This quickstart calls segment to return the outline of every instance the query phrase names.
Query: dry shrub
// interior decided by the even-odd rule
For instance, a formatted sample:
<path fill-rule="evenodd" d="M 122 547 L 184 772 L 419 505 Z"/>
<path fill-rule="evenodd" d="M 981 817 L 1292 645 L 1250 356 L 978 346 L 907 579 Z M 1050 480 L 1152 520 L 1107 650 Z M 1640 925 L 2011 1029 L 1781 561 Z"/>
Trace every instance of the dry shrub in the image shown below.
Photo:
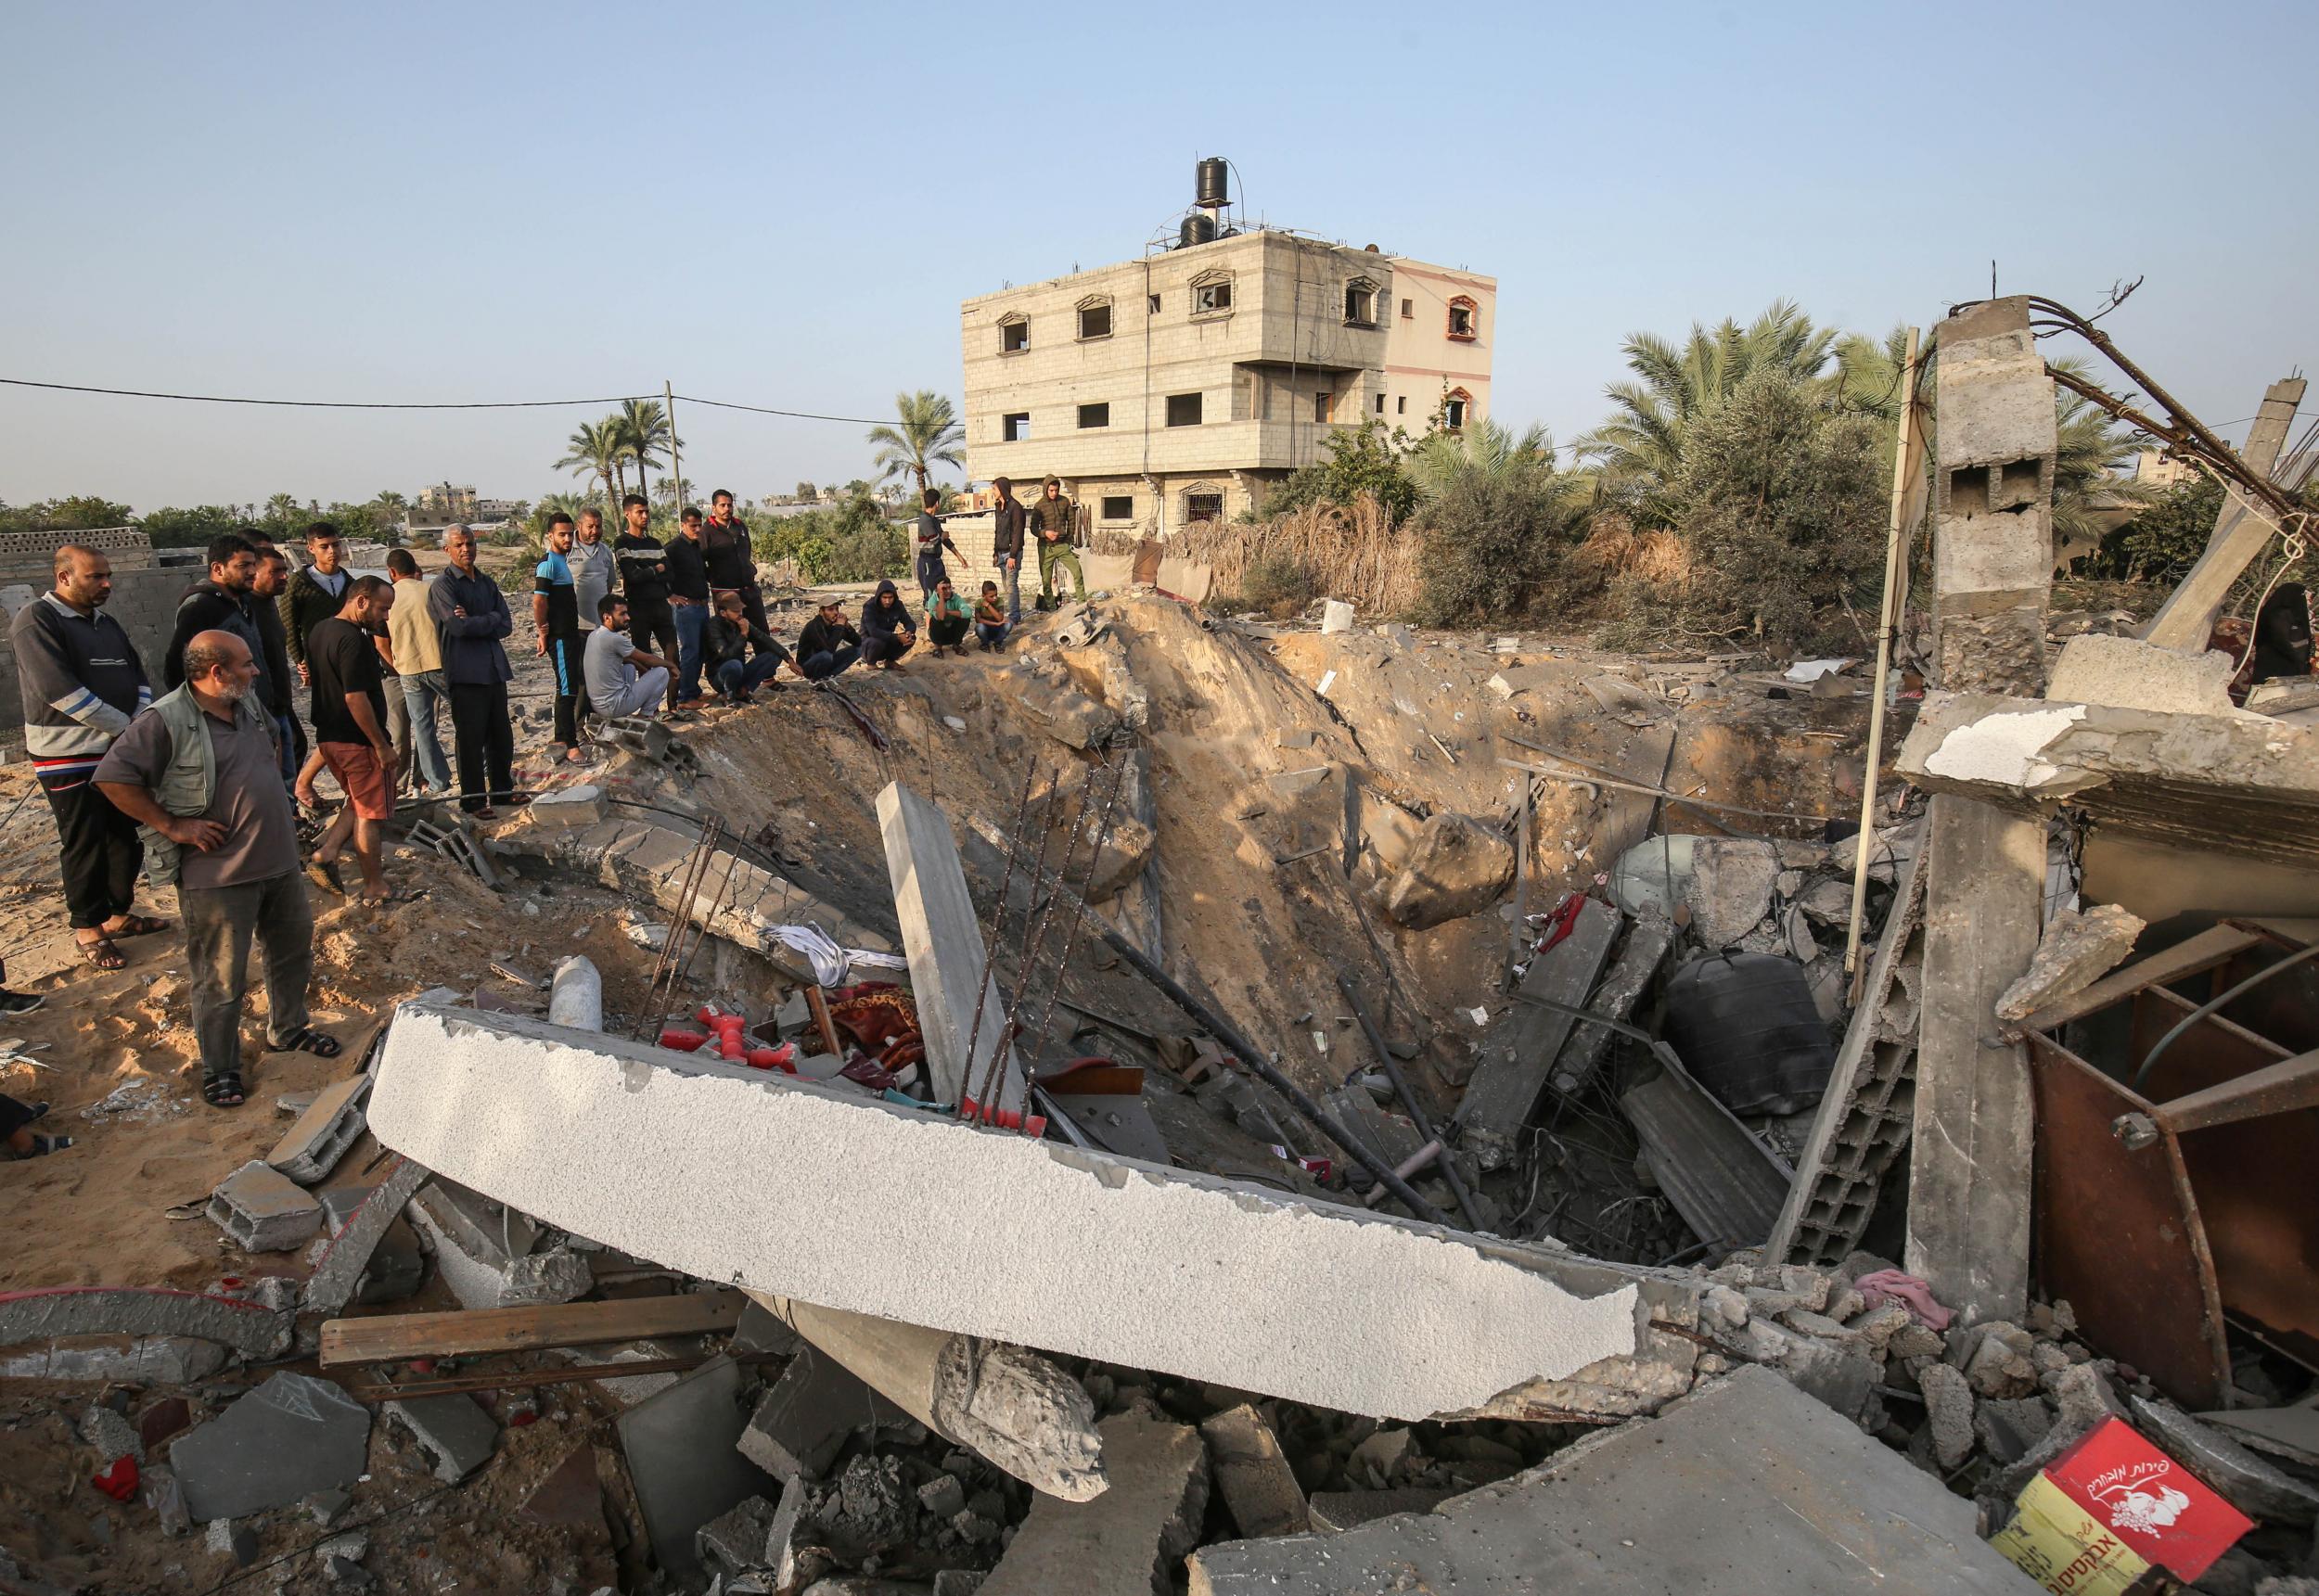
<path fill-rule="evenodd" d="M 1258 523 L 1212 521 L 1193 525 L 1176 537 L 1171 552 L 1211 566 L 1215 592 L 1247 594 L 1252 574 L 1260 586 L 1275 583 L 1285 568 L 1301 572 L 1310 593 L 1348 600 L 1366 615 L 1402 615 L 1416 606 L 1421 588 L 1417 539 L 1403 535 L 1372 498 L 1363 495 L 1349 508 L 1322 504 L 1308 504 Z"/>
<path fill-rule="evenodd" d="M 1639 532 L 1621 517 L 1600 517 L 1578 554 L 1599 567 L 1610 577 L 1634 577 L 1649 582 L 1680 586 L 1688 582 L 1692 568 L 1687 546 L 1677 533 L 1661 528 Z"/>

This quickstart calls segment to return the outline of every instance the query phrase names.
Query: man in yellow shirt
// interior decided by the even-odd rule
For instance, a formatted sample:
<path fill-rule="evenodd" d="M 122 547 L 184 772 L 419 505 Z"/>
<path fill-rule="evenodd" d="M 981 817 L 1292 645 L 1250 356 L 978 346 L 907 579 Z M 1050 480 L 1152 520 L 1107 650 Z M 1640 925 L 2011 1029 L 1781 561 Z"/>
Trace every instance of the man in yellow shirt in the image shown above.
<path fill-rule="evenodd" d="M 388 649 L 408 712 L 420 778 L 427 797 L 446 797 L 452 791 L 449 768 L 437 731 L 436 706 L 449 703 L 437 626 L 429 610 L 429 590 L 409 550 L 397 548 L 389 552 L 386 566 L 393 583 L 393 603 L 388 618 Z"/>

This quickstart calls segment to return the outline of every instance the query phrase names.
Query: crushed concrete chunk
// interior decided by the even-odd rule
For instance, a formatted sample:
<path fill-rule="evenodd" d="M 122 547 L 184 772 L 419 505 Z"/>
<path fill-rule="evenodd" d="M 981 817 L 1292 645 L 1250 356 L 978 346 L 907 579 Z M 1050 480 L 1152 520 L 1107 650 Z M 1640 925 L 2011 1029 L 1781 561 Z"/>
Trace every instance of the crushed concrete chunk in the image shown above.
<path fill-rule="evenodd" d="M 1210 1417 L 1200 1424 L 1215 1484 L 1242 1535 L 1253 1539 L 1300 1533 L 1311 1526 L 1306 1499 L 1270 1424 L 1252 1405 L 1243 1404 Z"/>
<path fill-rule="evenodd" d="M 455 1484 L 490 1460 L 500 1432 L 496 1421 L 468 1395 L 454 1394 L 387 1402 L 384 1411 L 390 1417 L 400 1420 L 410 1431 L 438 1479 Z"/>
<path fill-rule="evenodd" d="M 2146 922 L 2116 904 L 2102 904 L 2081 911 L 2062 911 L 2048 923 L 2027 972 L 2000 996 L 1995 1012 L 1999 1018 L 2015 1022 L 2085 990 L 2129 956 Z"/>
<path fill-rule="evenodd" d="M 1125 1412 L 1107 1420 L 1100 1426 L 1108 1489 L 1088 1502 L 1065 1502 L 1042 1495 L 1035 1499 L 1029 1517 L 980 1590 L 983 1596 L 1049 1596 L 1067 1590 L 1077 1596 L 1147 1596 L 1167 1584 L 1168 1577 L 1197 1539 L 1209 1492 L 1208 1461 L 1198 1431 Z"/>
<path fill-rule="evenodd" d="M 1975 1436 L 1973 1395 L 1965 1374 L 1944 1363 L 1928 1364 L 1918 1374 L 1919 1385 L 1925 1399 L 1935 1461 L 1944 1472 L 1960 1466 L 1972 1451 Z"/>
<path fill-rule="evenodd" d="M 759 1402 L 736 1444 L 743 1456 L 779 1479 L 810 1481 L 818 1478 L 856 1428 L 899 1418 L 897 1411 L 855 1376 L 818 1349 L 808 1347 L 794 1359 Z"/>
<path fill-rule="evenodd" d="M 294 1251 L 319 1230 L 323 1214 L 321 1204 L 291 1179 L 262 1162 L 251 1161 L 228 1177 L 212 1192 L 206 1215 L 247 1252 Z"/>
<path fill-rule="evenodd" d="M 1517 871 L 1513 847 L 1496 829 L 1469 816 L 1441 811 L 1423 823 L 1402 867 L 1388 887 L 1382 907 L 1396 924 L 1411 929 L 1423 929 L 1480 912 L 1496 900 L 1511 884 Z"/>

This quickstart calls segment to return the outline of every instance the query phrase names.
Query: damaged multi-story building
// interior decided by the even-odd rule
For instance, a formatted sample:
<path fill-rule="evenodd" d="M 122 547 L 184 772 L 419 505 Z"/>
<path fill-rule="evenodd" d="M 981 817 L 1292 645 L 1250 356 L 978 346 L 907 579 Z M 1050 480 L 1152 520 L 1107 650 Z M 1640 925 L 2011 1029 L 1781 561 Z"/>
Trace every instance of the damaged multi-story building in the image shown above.
<path fill-rule="evenodd" d="M 1005 476 L 1020 484 L 1056 474 L 1082 507 L 1087 529 L 1157 537 L 1258 506 L 1268 488 L 1322 456 L 1337 432 L 1373 418 L 1418 435 L 1433 426 L 1456 431 L 1488 415 L 1498 294 L 1495 278 L 1276 227 L 1235 224 L 1227 200 L 1226 161 L 1199 161 L 1197 202 L 1170 235 L 1136 259 L 966 300 L 960 308 L 968 471 L 976 481 Z"/>

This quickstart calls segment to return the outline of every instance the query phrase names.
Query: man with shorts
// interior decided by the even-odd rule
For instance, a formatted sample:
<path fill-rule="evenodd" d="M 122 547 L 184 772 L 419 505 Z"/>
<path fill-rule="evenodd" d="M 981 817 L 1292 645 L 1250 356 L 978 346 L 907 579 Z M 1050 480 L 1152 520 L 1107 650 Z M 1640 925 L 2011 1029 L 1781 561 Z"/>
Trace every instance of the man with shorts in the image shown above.
<path fill-rule="evenodd" d="M 319 756 L 345 791 L 347 802 L 314 850 L 308 872 L 321 886 L 343 893 L 337 862 L 351 840 L 363 878 L 362 901 L 375 904 L 391 900 L 383 874 L 380 824 L 393 815 L 395 751 L 389 734 L 381 664 L 373 638 L 374 628 L 383 624 L 393 602 L 391 582 L 367 575 L 351 580 L 340 613 L 314 624 L 308 636 L 306 652 L 313 694 L 311 708 Z M 299 798 L 313 805 L 312 768 L 301 773 Z"/>

